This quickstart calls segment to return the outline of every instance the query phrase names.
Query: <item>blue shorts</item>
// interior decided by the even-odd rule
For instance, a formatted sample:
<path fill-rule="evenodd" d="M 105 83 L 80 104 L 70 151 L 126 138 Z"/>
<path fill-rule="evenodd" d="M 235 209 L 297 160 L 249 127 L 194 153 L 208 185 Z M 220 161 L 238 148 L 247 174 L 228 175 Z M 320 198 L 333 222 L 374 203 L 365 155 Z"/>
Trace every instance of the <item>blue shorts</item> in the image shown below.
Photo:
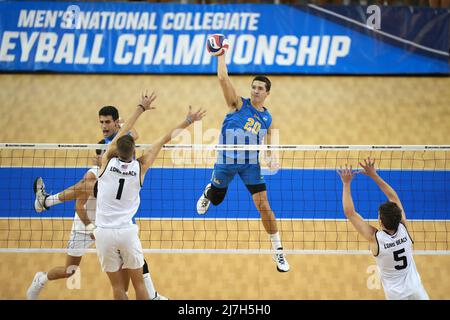
<path fill-rule="evenodd" d="M 218 188 L 227 188 L 229 184 L 237 173 L 239 174 L 241 178 L 245 185 L 259 185 L 265 183 L 264 177 L 261 173 L 261 169 L 260 164 L 219 164 L 215 163 L 211 179 L 211 184 Z"/>

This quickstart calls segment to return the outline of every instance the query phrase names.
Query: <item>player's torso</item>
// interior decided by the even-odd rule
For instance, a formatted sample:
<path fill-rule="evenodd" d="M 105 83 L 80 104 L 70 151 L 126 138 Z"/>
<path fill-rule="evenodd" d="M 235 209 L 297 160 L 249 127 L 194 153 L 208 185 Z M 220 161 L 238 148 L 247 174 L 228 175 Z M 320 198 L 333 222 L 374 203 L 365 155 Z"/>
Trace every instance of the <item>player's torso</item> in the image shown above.
<path fill-rule="evenodd" d="M 266 108 L 264 111 L 259 111 L 251 105 L 250 99 L 243 99 L 243 106 L 238 110 L 227 114 L 223 122 L 221 132 L 221 144 L 260 144 L 267 132 L 271 124 L 272 120 L 270 113 Z"/>
<path fill-rule="evenodd" d="M 136 159 L 129 162 L 124 162 L 116 158 L 111 158 L 104 171 L 98 179 L 97 206 L 97 210 L 96 225 L 102 227 L 118 227 L 131 224 L 132 218 L 139 208 L 140 202 L 139 192 L 141 188 L 140 164 Z"/>
<path fill-rule="evenodd" d="M 420 277 L 417 271 L 413 257 L 413 242 L 405 226 L 400 224 L 396 233 L 391 235 L 384 231 L 377 231 L 376 236 L 379 248 L 379 253 L 375 258 L 380 271 L 381 280 L 387 294 L 398 298 L 406 296 L 415 290 L 421 283 Z"/>
<path fill-rule="evenodd" d="M 243 99 L 243 106 L 238 110 L 227 114 L 223 122 L 219 144 L 236 145 L 257 145 L 261 144 L 272 122 L 272 118 L 268 110 L 264 107 L 264 111 L 259 111 L 251 105 L 250 99 Z M 217 163 L 224 164 L 255 164 L 259 163 L 259 151 L 235 150 L 222 150 L 217 153 Z"/>

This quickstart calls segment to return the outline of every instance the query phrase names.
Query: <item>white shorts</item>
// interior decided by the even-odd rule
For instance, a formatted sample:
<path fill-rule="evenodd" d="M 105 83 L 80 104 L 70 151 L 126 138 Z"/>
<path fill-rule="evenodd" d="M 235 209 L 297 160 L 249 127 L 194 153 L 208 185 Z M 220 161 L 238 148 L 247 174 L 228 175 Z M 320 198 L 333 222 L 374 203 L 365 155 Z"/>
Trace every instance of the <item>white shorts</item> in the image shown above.
<path fill-rule="evenodd" d="M 97 254 L 103 271 L 106 272 L 117 272 L 121 267 L 124 269 L 136 269 L 141 268 L 144 264 L 144 256 L 142 246 L 138 234 L 138 225 L 133 225 L 129 227 L 117 229 L 110 229 L 97 227 L 94 231 L 94 235 L 96 239 Z"/>
<path fill-rule="evenodd" d="M 399 298 L 398 298 L 394 295 L 389 295 L 389 297 L 386 293 L 386 299 L 389 300 L 430 300 L 428 294 L 422 284 L 415 292 L 405 297 Z"/>
<path fill-rule="evenodd" d="M 94 244 L 95 240 L 91 239 L 90 235 L 89 234 L 72 231 L 71 230 L 70 240 L 69 238 L 68 244 L 67 246 L 68 250 L 67 254 L 74 257 L 79 257 L 83 256 L 87 249 L 91 248 Z"/>

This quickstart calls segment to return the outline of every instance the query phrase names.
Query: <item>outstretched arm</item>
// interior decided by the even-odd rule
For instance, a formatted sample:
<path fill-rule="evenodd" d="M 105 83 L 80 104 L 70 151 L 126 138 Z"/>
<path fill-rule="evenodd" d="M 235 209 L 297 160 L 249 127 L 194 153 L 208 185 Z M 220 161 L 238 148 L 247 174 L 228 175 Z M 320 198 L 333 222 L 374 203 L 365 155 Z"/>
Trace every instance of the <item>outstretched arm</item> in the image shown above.
<path fill-rule="evenodd" d="M 89 218 L 86 210 L 84 206 L 86 204 L 89 197 L 93 192 L 94 191 L 88 188 L 85 188 L 85 190 L 82 190 L 79 195 L 77 195 L 76 201 L 75 205 L 76 211 L 81 221 L 87 226 L 93 222 L 89 219 Z M 91 171 L 87 172 L 83 178 L 84 180 L 95 181 L 96 181 L 96 176 Z"/>
<path fill-rule="evenodd" d="M 265 154 L 266 154 L 266 159 L 265 159 L 271 171 L 276 171 L 280 169 L 280 162 L 279 151 L 277 150 L 267 150 Z M 275 126 L 273 120 L 272 123 L 269 128 L 266 135 L 266 143 L 269 145 L 274 145 L 279 141 L 275 139 L 277 127 Z"/>
<path fill-rule="evenodd" d="M 224 54 L 218 57 L 218 68 L 217 73 L 218 77 L 227 105 L 229 108 L 239 110 L 242 106 L 243 103 L 242 100 L 236 93 L 234 86 L 233 86 L 229 77 L 225 58 L 226 52 Z"/>
<path fill-rule="evenodd" d="M 341 178 L 343 185 L 343 191 L 342 198 L 344 213 L 347 218 L 352 224 L 358 232 L 360 234 L 370 243 L 375 243 L 375 234 L 377 230 L 376 228 L 370 225 L 356 212 L 353 201 L 351 193 L 351 182 L 353 178 L 356 173 L 352 171 L 352 165 L 348 169 L 347 164 L 343 170 L 341 166 L 341 169 L 337 171 Z"/>
<path fill-rule="evenodd" d="M 149 97 L 146 93 L 141 96 L 141 101 L 135 109 L 132 115 L 129 117 L 113 140 L 108 146 L 102 158 L 102 166 L 99 172 L 103 172 L 106 167 L 109 160 L 116 154 L 117 144 L 117 140 L 124 135 L 129 132 L 136 122 L 142 113 L 148 110 L 156 109 L 152 105 L 153 101 L 157 98 L 153 91 Z"/>
<path fill-rule="evenodd" d="M 200 109 L 195 112 L 192 112 L 192 108 L 190 105 L 188 114 L 184 120 L 174 127 L 166 134 L 155 141 L 150 147 L 146 149 L 144 153 L 138 160 L 141 164 L 141 173 L 142 179 L 149 167 L 151 167 L 163 145 L 167 143 L 178 135 L 181 131 L 189 126 L 193 123 L 202 119 L 206 115 L 206 111 Z"/>
<path fill-rule="evenodd" d="M 375 168 L 375 159 L 371 159 L 370 156 L 367 160 L 365 159 L 363 165 L 360 161 L 359 165 L 365 170 L 362 173 L 367 175 L 374 180 L 383 193 L 385 194 L 389 201 L 396 203 L 402 211 L 402 222 L 406 227 L 406 216 L 404 212 L 404 209 L 400 200 L 395 190 L 385 181 L 379 176 Z"/>
<path fill-rule="evenodd" d="M 128 130 L 128 134 L 130 134 L 133 138 L 136 143 L 137 139 L 138 141 L 139 135 L 136 129 L 135 128 L 131 128 L 129 132 Z M 124 122 L 122 118 L 119 118 L 119 129 L 124 125 L 125 121 Z"/>

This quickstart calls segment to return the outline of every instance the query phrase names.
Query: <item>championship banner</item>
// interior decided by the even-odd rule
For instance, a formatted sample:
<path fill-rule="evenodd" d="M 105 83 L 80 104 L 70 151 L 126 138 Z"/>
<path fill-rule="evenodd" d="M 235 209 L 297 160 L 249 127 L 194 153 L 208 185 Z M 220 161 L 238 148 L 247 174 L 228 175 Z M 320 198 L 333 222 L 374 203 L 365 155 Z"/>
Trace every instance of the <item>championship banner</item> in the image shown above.
<path fill-rule="evenodd" d="M 312 5 L 300 6 L 253 4 L 219 5 L 205 5 L 103 2 L 21 2 L 8 1 L 0 3 L 0 70 L 4 72 L 33 72 L 37 71 L 71 73 L 197 74 L 214 74 L 216 70 L 216 58 L 211 56 L 204 47 L 209 34 L 222 33 L 229 40 L 230 48 L 227 57 L 230 73 L 241 74 L 449 74 L 449 14 L 448 10 L 404 7 L 318 6 Z"/>

